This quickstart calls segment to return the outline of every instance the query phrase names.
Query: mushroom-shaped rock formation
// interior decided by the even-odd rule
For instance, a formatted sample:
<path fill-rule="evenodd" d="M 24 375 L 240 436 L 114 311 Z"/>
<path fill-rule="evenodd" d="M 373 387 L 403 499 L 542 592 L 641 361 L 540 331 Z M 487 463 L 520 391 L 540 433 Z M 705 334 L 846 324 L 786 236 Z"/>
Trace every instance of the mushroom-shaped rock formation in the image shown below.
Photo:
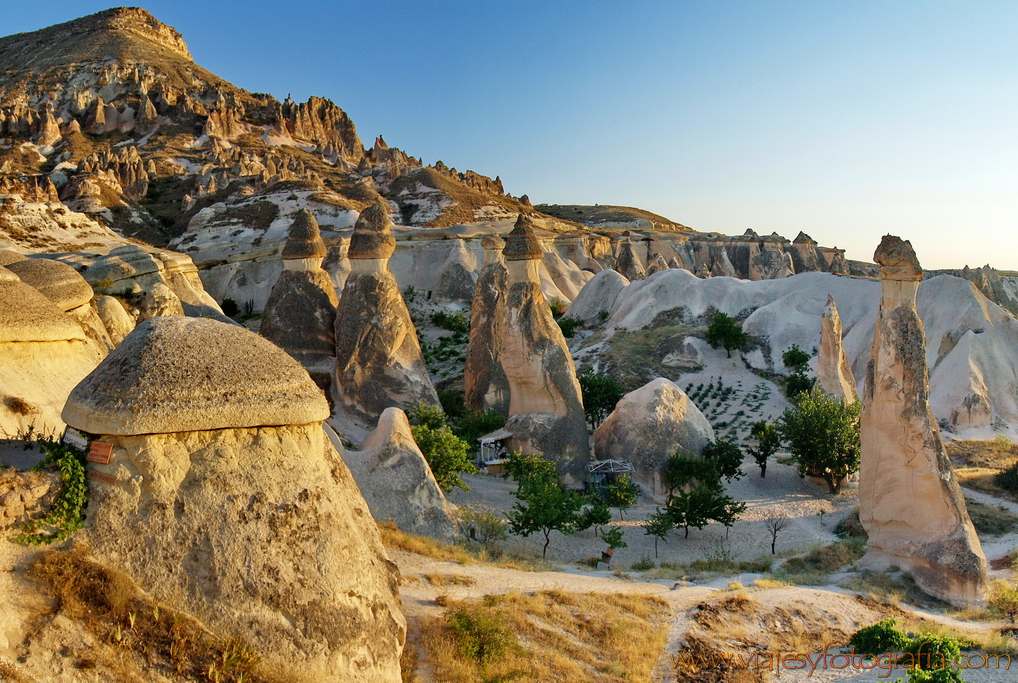
<path fill-rule="evenodd" d="M 121 302 L 114 297 L 102 295 L 96 298 L 95 303 L 97 313 L 107 331 L 114 346 L 118 345 L 135 327 L 135 320 L 127 311 Z"/>
<path fill-rule="evenodd" d="M 618 251 L 614 267 L 616 271 L 631 281 L 645 279 L 646 273 L 644 268 L 638 257 L 633 250 L 628 234 L 620 240 L 618 247 Z"/>
<path fill-rule="evenodd" d="M 296 681 L 399 682 L 399 657 L 407 629 L 398 594 L 398 569 L 387 559 L 376 526 L 352 476 L 320 423 L 330 413 L 325 397 L 298 363 L 270 342 L 245 329 L 208 319 L 158 316 L 141 324 L 72 392 L 63 414 L 68 423 L 114 445 L 109 464 L 91 464 L 89 512 L 83 539 L 98 562 L 123 571 L 153 597 L 199 619 L 220 637 L 242 637 L 275 669 L 287 671 Z"/>
<path fill-rule="evenodd" d="M 854 377 L 842 343 L 842 326 L 836 303 L 832 295 L 828 295 L 828 300 L 821 319 L 821 340 L 818 359 L 816 386 L 829 395 L 850 403 L 858 399 Z"/>
<path fill-rule="evenodd" d="M 348 466 L 375 519 L 381 522 L 392 522 L 403 531 L 452 541 L 457 535 L 457 525 L 454 514 L 447 501 L 426 460 L 414 440 L 406 414 L 398 408 L 387 408 L 379 419 L 376 429 L 370 433 L 361 445 L 361 451 L 343 451 L 343 459 Z"/>
<path fill-rule="evenodd" d="M 385 409 L 391 407 L 410 409 L 421 401 L 437 405 L 438 399 L 426 367 L 415 328 L 395 278 L 389 270 L 388 261 L 395 249 L 395 239 L 392 233 L 387 203 L 380 199 L 363 211 L 356 224 L 348 251 L 351 267 L 336 312 L 336 372 L 334 392 L 343 411 L 353 420 L 367 426 L 374 424 Z"/>
<path fill-rule="evenodd" d="M 155 317 L 184 316 L 184 311 L 179 297 L 166 284 L 159 282 L 148 291 L 143 294 L 138 305 L 138 316 L 137 321 L 140 323 Z"/>
<path fill-rule="evenodd" d="M 484 251 L 484 263 L 477 280 L 471 305 L 470 328 L 464 375 L 465 399 L 467 407 L 474 410 L 493 409 L 504 415 L 508 415 L 509 397 L 509 386 L 500 362 L 500 355 L 505 317 L 505 304 L 509 274 L 502 253 L 506 241 L 497 235 L 490 235 L 481 240 Z"/>
<path fill-rule="evenodd" d="M 7 267 L 23 281 L 38 290 L 79 323 L 89 338 L 108 350 L 114 345 L 106 329 L 92 304 L 93 290 L 80 274 L 70 265 L 55 260 L 44 258 L 32 258 L 11 263 Z"/>
<path fill-rule="evenodd" d="M 98 344 L 87 338 L 81 326 L 36 289 L 21 281 L 9 270 L 0 266 L 0 433 L 17 434 L 32 428 L 38 433 L 59 433 L 65 426 L 59 414 L 73 387 L 99 364 L 105 352 Z"/>
<path fill-rule="evenodd" d="M 599 459 L 629 460 L 634 464 L 636 478 L 648 484 L 657 495 L 667 492 L 660 478 L 661 470 L 668 458 L 680 449 L 699 455 L 705 446 L 716 437 L 708 420 L 680 388 L 666 378 L 658 378 L 627 394 L 619 401 L 614 410 L 596 430 L 594 436 L 595 455 Z"/>
<path fill-rule="evenodd" d="M 291 226 L 283 254 L 284 269 L 272 290 L 263 312 L 260 330 L 260 334 L 279 346 L 302 364 L 319 386 L 328 391 L 334 370 L 335 354 L 335 324 L 337 297 L 332 281 L 321 265 L 327 252 L 315 216 L 305 209 L 301 209 Z"/>
<path fill-rule="evenodd" d="M 509 419 L 505 428 L 514 435 L 509 447 L 527 453 L 542 452 L 555 462 L 565 482 L 575 486 L 585 474 L 585 464 L 589 458 L 589 444 L 579 385 L 573 362 L 561 330 L 553 317 L 540 285 L 541 247 L 528 217 L 520 215 L 515 227 L 507 236 L 504 253 L 509 273 L 509 288 L 506 300 L 500 359 L 510 389 Z"/>
<path fill-rule="evenodd" d="M 924 326 L 917 313 L 915 301 L 922 270 L 909 242 L 885 235 L 873 258 L 880 266 L 882 294 L 865 384 L 861 420 L 860 519 L 869 536 L 868 551 L 860 564 L 873 568 L 896 565 L 909 571 L 922 591 L 956 605 L 979 605 L 986 601 L 987 563 L 967 510 L 965 501 L 942 444 L 938 424 L 930 408 Z"/>

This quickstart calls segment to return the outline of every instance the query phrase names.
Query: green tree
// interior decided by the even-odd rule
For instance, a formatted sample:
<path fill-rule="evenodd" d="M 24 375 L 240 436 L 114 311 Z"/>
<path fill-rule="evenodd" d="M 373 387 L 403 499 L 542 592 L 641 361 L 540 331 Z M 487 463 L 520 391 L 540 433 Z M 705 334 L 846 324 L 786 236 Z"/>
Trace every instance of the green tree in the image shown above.
<path fill-rule="evenodd" d="M 731 528 L 738 516 L 747 508 L 745 503 L 736 501 L 730 496 L 726 494 L 720 481 L 703 483 L 687 492 L 680 492 L 668 501 L 667 509 L 676 527 L 683 527 L 687 539 L 691 527 L 701 529 L 713 521 L 721 522 L 726 528 Z"/>
<path fill-rule="evenodd" d="M 411 431 L 414 439 L 428 463 L 437 482 L 446 493 L 457 487 L 468 491 L 468 487 L 459 475 L 462 473 L 473 474 L 478 471 L 469 456 L 469 444 L 455 435 L 445 423 L 445 415 L 440 408 L 422 402 L 410 411 Z"/>
<path fill-rule="evenodd" d="M 601 539 L 613 550 L 628 547 L 628 544 L 623 539 L 623 530 L 619 527 L 614 527 L 601 534 Z"/>
<path fill-rule="evenodd" d="M 613 379 L 595 373 L 591 367 L 578 375 L 585 415 L 592 429 L 596 429 L 613 410 L 618 402 L 625 394 L 621 385 Z"/>
<path fill-rule="evenodd" d="M 805 372 L 808 366 L 810 355 L 798 347 L 794 344 L 784 351 L 782 355 L 783 364 L 795 372 Z"/>
<path fill-rule="evenodd" d="M 731 357 L 731 351 L 743 348 L 748 343 L 748 336 L 742 329 L 741 325 L 725 313 L 718 313 L 713 317 L 706 334 L 706 341 L 714 348 L 723 347 L 726 351 L 729 358 Z"/>
<path fill-rule="evenodd" d="M 672 497 L 677 489 L 682 488 L 691 483 L 697 484 L 717 479 L 721 476 L 715 463 L 687 452 L 680 451 L 669 457 L 662 468 L 662 480 L 667 489 L 667 495 Z"/>
<path fill-rule="evenodd" d="M 810 355 L 794 344 L 782 353 L 782 360 L 785 366 L 793 370 L 792 374 L 785 378 L 784 382 L 786 394 L 790 399 L 811 390 L 816 380 L 807 376 L 808 364 L 810 359 Z"/>
<path fill-rule="evenodd" d="M 800 475 L 808 475 L 823 478 L 832 494 L 839 494 L 845 478 L 859 470 L 860 454 L 859 402 L 847 403 L 827 395 L 815 388 L 798 396 L 795 406 L 786 410 L 779 422 L 779 431 L 797 462 Z"/>
<path fill-rule="evenodd" d="M 624 520 L 623 512 L 634 504 L 639 494 L 639 488 L 631 479 L 629 475 L 623 474 L 617 477 L 616 481 L 606 486 L 601 495 L 603 499 L 608 506 L 617 508 L 620 514 L 620 521 Z"/>
<path fill-rule="evenodd" d="M 519 500 L 507 514 L 510 533 L 526 537 L 539 532 L 544 535 L 545 541 L 542 551 L 542 558 L 546 557 L 551 532 L 556 531 L 568 535 L 575 531 L 579 518 L 578 514 L 586 499 L 577 492 L 567 490 L 560 485 L 558 474 L 554 464 L 538 455 L 511 454 L 506 463 L 506 472 L 518 485 L 514 495 Z"/>
<path fill-rule="evenodd" d="M 644 533 L 655 537 L 654 543 L 655 551 L 655 558 L 658 558 L 658 542 L 661 541 L 667 542 L 667 536 L 669 532 L 675 528 L 675 522 L 673 516 L 667 509 L 663 510 L 659 508 L 653 514 L 648 517 L 647 523 L 644 527 Z"/>
<path fill-rule="evenodd" d="M 602 497 L 595 495 L 589 499 L 589 507 L 585 507 L 579 515 L 576 525 L 576 530 L 579 531 L 593 527 L 596 535 L 600 536 L 600 527 L 607 525 L 611 522 L 610 506 Z"/>
<path fill-rule="evenodd" d="M 709 443 L 703 448 L 703 458 L 716 464 L 720 476 L 728 481 L 740 479 L 744 474 L 741 470 L 743 455 L 741 449 L 733 440 L 726 438 L 721 438 Z"/>
<path fill-rule="evenodd" d="M 492 409 L 482 411 L 468 410 L 457 422 L 453 429 L 456 434 L 470 445 L 473 452 L 479 449 L 478 438 L 504 427 L 507 420 L 505 416 Z"/>
<path fill-rule="evenodd" d="M 757 447 L 747 446 L 746 450 L 754 459 L 756 463 L 760 468 L 761 478 L 765 477 L 768 459 L 775 454 L 781 445 L 781 434 L 777 425 L 763 420 L 752 423 L 750 432 L 751 436 L 757 440 Z"/>

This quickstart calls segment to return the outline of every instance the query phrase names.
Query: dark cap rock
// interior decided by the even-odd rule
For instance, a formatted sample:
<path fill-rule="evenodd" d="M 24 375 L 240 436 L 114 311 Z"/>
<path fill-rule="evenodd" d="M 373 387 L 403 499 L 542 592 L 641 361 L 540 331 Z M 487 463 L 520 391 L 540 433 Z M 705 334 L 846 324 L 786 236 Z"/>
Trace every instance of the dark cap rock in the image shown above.
<path fill-rule="evenodd" d="M 880 278 L 887 280 L 912 281 L 921 281 L 923 276 L 921 267 L 910 242 L 891 235 L 885 235 L 874 254 L 874 261 L 880 265 Z"/>
<path fill-rule="evenodd" d="M 326 255 L 327 251 L 321 236 L 319 227 L 316 219 L 312 213 L 306 209 L 301 209 L 297 214 L 289 230 L 287 240 L 282 253 L 282 259 L 299 259 L 322 258 Z"/>
<path fill-rule="evenodd" d="M 389 215 L 389 205 L 383 199 L 378 199 L 362 211 L 355 225 L 355 229 L 350 241 L 348 252 L 348 259 L 389 259 L 395 250 L 395 238 L 391 231 L 391 221 Z"/>
<path fill-rule="evenodd" d="M 502 252 L 507 261 L 542 259 L 543 253 L 540 242 L 535 233 L 533 223 L 529 217 L 520 213 L 514 228 L 506 237 L 506 245 Z"/>
<path fill-rule="evenodd" d="M 327 400 L 301 365 L 273 343 L 240 327 L 205 318 L 155 317 L 140 324 L 70 394 L 61 417 L 70 426 L 95 434 L 134 435 L 309 424 L 322 421 L 330 415 Z"/>

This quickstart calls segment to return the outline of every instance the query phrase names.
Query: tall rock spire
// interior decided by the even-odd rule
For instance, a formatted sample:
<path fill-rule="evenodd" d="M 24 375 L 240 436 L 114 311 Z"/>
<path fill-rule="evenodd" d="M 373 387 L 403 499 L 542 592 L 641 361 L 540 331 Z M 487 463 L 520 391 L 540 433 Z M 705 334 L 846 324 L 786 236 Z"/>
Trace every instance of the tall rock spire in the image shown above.
<path fill-rule="evenodd" d="M 910 572 L 920 589 L 959 607 L 986 603 L 986 560 L 966 507 L 965 501 L 941 441 L 938 425 L 929 405 L 929 380 L 926 362 L 924 327 L 916 311 L 915 296 L 923 273 L 910 243 L 889 235 L 884 237 L 873 258 L 880 266 L 882 296 L 866 378 L 861 423 L 860 519 L 869 535 L 867 554 L 859 564 L 878 569 L 894 564 Z"/>
<path fill-rule="evenodd" d="M 821 340 L 818 360 L 816 385 L 825 393 L 848 402 L 857 401 L 856 383 L 842 343 L 842 326 L 836 303 L 830 294 L 821 319 Z"/>
<path fill-rule="evenodd" d="M 571 355 L 541 288 L 539 270 L 543 251 L 530 219 L 521 214 L 514 228 L 507 237 L 504 251 L 509 273 L 509 287 L 505 307 L 500 360 L 510 391 L 508 431 L 515 435 L 509 446 L 525 453 L 541 452 L 555 461 L 563 480 L 570 485 L 578 485 L 585 472 L 585 464 L 589 457 L 589 444 L 579 385 Z"/>

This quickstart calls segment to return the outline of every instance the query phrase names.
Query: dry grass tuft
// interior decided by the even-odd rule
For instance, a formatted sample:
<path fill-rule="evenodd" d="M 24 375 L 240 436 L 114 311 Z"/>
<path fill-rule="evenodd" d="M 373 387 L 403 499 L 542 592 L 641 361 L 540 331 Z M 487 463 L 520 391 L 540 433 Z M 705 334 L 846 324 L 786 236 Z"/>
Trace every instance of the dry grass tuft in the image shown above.
<path fill-rule="evenodd" d="M 453 561 L 463 565 L 474 563 L 483 564 L 522 571 L 561 571 L 557 566 L 538 557 L 523 557 L 500 552 L 485 548 L 478 548 L 440 541 L 432 538 L 412 534 L 399 530 L 392 522 L 378 525 L 384 546 L 394 549 L 437 559 Z"/>
<path fill-rule="evenodd" d="M 434 586 L 440 587 L 451 586 L 472 586 L 476 584 L 476 580 L 472 577 L 455 574 L 448 574 L 433 573 L 422 576 L 427 582 Z"/>
<path fill-rule="evenodd" d="M 665 602 L 655 597 L 617 594 L 578 594 L 559 591 L 543 591 L 530 595 L 513 593 L 487 596 L 480 602 L 446 601 L 446 610 L 442 617 L 429 620 L 423 626 L 423 641 L 437 680 L 454 683 L 512 680 L 524 683 L 543 683 L 547 681 L 588 681 L 595 683 L 623 680 L 650 682 L 653 668 L 664 646 L 670 610 Z"/>
<path fill-rule="evenodd" d="M 13 396 L 8 396 L 4 398 L 4 403 L 8 410 L 16 415 L 27 416 L 33 415 L 41 413 L 41 409 L 30 402 L 22 398 Z"/>
<path fill-rule="evenodd" d="M 210 680 L 222 683 L 268 681 L 273 679 L 259 671 L 260 657 L 241 640 L 219 638 L 206 631 L 193 619 L 159 605 L 142 595 L 127 576 L 92 561 L 82 552 L 51 551 L 42 556 L 31 568 L 32 576 L 48 587 L 57 601 L 57 611 L 76 621 L 114 651 L 121 650 L 141 655 L 149 668 L 168 671 L 195 680 Z M 98 664 L 93 658 L 81 658 L 73 663 L 79 668 L 93 668 Z M 100 664 L 115 666 L 124 657 L 102 658 Z"/>

